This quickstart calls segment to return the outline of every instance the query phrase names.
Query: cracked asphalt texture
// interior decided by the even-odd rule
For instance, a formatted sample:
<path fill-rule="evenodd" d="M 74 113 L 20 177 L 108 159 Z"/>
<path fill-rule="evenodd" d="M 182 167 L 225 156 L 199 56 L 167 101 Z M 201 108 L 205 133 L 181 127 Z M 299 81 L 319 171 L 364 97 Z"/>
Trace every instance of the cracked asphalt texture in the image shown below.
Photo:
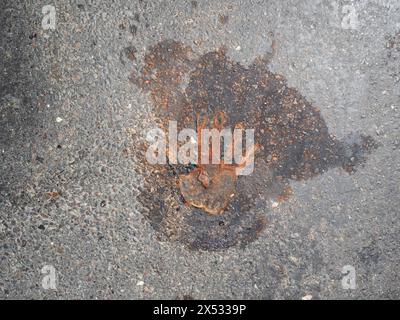
<path fill-rule="evenodd" d="M 399 113 L 400 109 L 400 4 L 397 0 L 323 1 L 93 1 L 15 1 L 3 0 L 0 4 L 0 297 L 4 299 L 225 299 L 303 299 L 400 299 L 400 199 L 399 195 L 400 159 Z M 139 66 L 149 46 L 166 39 L 181 41 L 204 53 L 225 46 L 229 57 L 246 66 L 259 55 L 270 54 L 269 69 L 284 76 L 289 84 L 320 109 L 331 133 L 341 139 L 354 131 L 371 135 L 380 145 L 353 175 L 336 168 L 310 180 L 290 183 L 294 194 L 275 209 L 267 202 L 264 209 L 268 225 L 257 240 L 242 248 L 235 247 L 214 252 L 190 250 L 178 243 L 159 241 L 155 231 L 144 218 L 137 200 L 143 177 L 134 169 L 138 162 L 132 151 L 132 134 L 139 136 L 138 127 L 148 120 L 153 106 L 146 95 L 128 80 L 132 70 Z M 42 30 L 42 7 L 49 4 L 55 5 L 57 17 L 56 30 Z M 53 265 L 57 275 L 57 290 L 42 289 L 43 265 Z M 344 265 L 355 266 L 356 288 L 351 290 L 342 289 L 342 271 Z M 137 62 L 132 63 L 123 53 L 126 47 L 135 47 Z M 357 24 L 348 25 L 349 5 L 355 13 Z M 272 39 L 277 45 L 273 55 Z"/>

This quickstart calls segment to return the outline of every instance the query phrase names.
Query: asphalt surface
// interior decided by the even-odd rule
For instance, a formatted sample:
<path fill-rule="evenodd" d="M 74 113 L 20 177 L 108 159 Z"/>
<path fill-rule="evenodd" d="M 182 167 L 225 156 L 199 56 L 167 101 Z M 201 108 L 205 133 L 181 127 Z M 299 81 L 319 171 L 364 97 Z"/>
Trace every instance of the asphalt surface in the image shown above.
<path fill-rule="evenodd" d="M 400 199 L 399 195 L 400 159 L 400 3 L 396 0 L 330 1 L 56 1 L 2 1 L 0 7 L 0 299 L 206 299 L 400 299 Z M 249 242 L 212 248 L 191 246 L 157 228 L 147 214 L 149 210 L 140 200 L 144 184 L 161 184 L 157 179 L 150 179 L 142 169 L 138 144 L 145 139 L 145 129 L 155 125 L 154 111 L 158 108 L 147 92 L 132 80 L 132 72 L 140 73 L 151 48 L 166 40 L 173 40 L 191 48 L 198 57 L 222 48 L 229 60 L 249 69 L 258 56 L 269 73 L 278 74 L 319 112 L 331 135 L 343 142 L 355 132 L 372 138 L 376 145 L 353 173 L 334 166 L 306 179 L 290 179 L 291 195 L 281 202 L 258 201 L 257 214 L 265 217 L 265 227 Z M 56 20 L 55 29 L 44 30 L 42 7 L 50 4 L 55 6 Z M 43 285 L 44 266 L 54 267 L 56 277 L 55 290 Z M 344 266 L 354 267 L 355 286 L 343 286 Z"/>

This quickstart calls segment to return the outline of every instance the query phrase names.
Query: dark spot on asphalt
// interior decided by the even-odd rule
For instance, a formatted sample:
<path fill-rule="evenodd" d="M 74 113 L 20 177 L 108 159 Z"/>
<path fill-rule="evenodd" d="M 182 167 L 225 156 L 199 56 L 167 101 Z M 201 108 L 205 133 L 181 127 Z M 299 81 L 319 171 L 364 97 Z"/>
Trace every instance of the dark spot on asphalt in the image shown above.
<path fill-rule="evenodd" d="M 192 2 L 191 0 L 191 5 L 193 9 L 197 9 L 198 5 L 197 1 L 193 0 Z"/>
<path fill-rule="evenodd" d="M 126 65 L 128 61 L 132 62 L 136 60 L 136 53 L 137 51 L 135 47 L 131 46 L 124 48 L 120 53 L 120 62 L 125 65 Z"/>
<path fill-rule="evenodd" d="M 400 51 L 400 32 L 399 32 L 394 35 L 389 37 L 387 37 L 388 42 L 387 43 L 387 48 L 389 49 L 393 49 L 397 51 Z"/>
<path fill-rule="evenodd" d="M 104 200 L 102 200 L 100 204 L 101 207 L 105 207 L 106 205 L 106 201 Z"/>
<path fill-rule="evenodd" d="M 33 33 L 29 35 L 29 39 L 32 39 L 30 40 L 37 38 L 37 34 L 38 33 L 34 32 Z"/>
<path fill-rule="evenodd" d="M 135 13 L 134 16 L 135 21 L 140 22 L 140 17 L 138 13 Z"/>
<path fill-rule="evenodd" d="M 283 76 L 270 72 L 267 68 L 266 57 L 260 57 L 247 67 L 231 60 L 223 48 L 199 56 L 191 48 L 177 41 L 165 40 L 149 48 L 140 73 L 133 72 L 131 81 L 148 94 L 154 105 L 154 122 L 160 123 L 167 132 L 169 119 L 177 121 L 179 130 L 186 128 L 198 129 L 200 116 L 204 127 L 222 127 L 233 129 L 238 126 L 255 130 L 255 140 L 256 144 L 254 173 L 247 176 L 235 176 L 232 172 L 234 165 L 200 165 L 189 168 L 182 165 L 149 165 L 144 155 L 148 145 L 144 142 L 140 145 L 135 145 L 135 149 L 142 161 L 140 170 L 145 178 L 139 200 L 151 225 L 159 232 L 159 240 L 178 241 L 193 249 L 217 250 L 235 246 L 244 246 L 256 239 L 267 226 L 267 214 L 278 204 L 289 199 L 292 193 L 290 181 L 306 180 L 326 172 L 330 168 L 340 167 L 350 174 L 366 161 L 366 156 L 377 146 L 372 138 L 358 133 L 353 133 L 341 140 L 330 134 L 319 109 L 313 106 L 296 90 L 288 86 Z"/>
<path fill-rule="evenodd" d="M 228 23 L 229 17 L 228 15 L 219 15 L 218 19 L 220 23 L 224 25 Z"/>
<path fill-rule="evenodd" d="M 394 35 L 386 37 L 387 42 L 386 45 L 387 53 L 387 57 L 390 59 L 395 59 L 399 57 L 400 55 L 400 32 L 398 32 Z"/>
<path fill-rule="evenodd" d="M 37 160 L 39 163 L 43 163 L 44 162 L 44 158 L 40 156 L 36 156 L 35 160 L 36 158 L 36 162 Z"/>
<path fill-rule="evenodd" d="M 45 226 L 44 225 L 40 225 L 37 227 L 41 230 L 45 230 Z"/>
<path fill-rule="evenodd" d="M 136 36 L 137 32 L 137 26 L 132 24 L 129 29 L 130 29 L 130 33 L 134 36 Z"/>
<path fill-rule="evenodd" d="M 375 265 L 377 264 L 381 255 L 381 251 L 379 247 L 374 242 L 369 245 L 365 247 L 364 247 L 358 252 L 358 256 L 362 263 L 368 266 L 372 264 Z"/>

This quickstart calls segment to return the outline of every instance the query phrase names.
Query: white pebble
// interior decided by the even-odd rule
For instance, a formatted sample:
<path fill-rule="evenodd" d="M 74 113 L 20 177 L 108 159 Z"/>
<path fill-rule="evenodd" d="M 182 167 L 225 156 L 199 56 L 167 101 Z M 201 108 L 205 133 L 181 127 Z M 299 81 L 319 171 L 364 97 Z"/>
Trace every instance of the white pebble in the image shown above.
<path fill-rule="evenodd" d="M 277 208 L 279 206 L 279 202 L 273 201 L 272 202 L 271 207 L 273 208 Z"/>

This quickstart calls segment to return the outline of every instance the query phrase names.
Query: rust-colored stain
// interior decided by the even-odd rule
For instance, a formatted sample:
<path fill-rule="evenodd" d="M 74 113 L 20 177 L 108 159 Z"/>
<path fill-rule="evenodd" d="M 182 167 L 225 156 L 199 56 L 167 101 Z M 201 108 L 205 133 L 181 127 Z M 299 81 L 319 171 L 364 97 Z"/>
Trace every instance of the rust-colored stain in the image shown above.
<path fill-rule="evenodd" d="M 153 227 L 159 232 L 160 239 L 179 241 L 194 249 L 217 250 L 236 245 L 244 245 L 255 240 L 266 226 L 266 210 L 273 210 L 275 204 L 289 199 L 292 193 L 289 182 L 309 179 L 334 167 L 341 167 L 349 173 L 355 171 L 357 165 L 365 162 L 366 156 L 376 145 L 371 137 L 354 133 L 340 141 L 330 134 L 319 110 L 311 105 L 297 90 L 288 87 L 283 76 L 269 72 L 264 59 L 257 59 L 247 68 L 229 58 L 225 50 L 221 49 L 198 56 L 191 48 L 177 41 L 167 40 L 152 46 L 147 52 L 141 72 L 132 74 L 132 81 L 145 92 L 148 92 L 154 106 L 155 118 L 167 128 L 169 120 L 178 121 L 178 130 L 185 128 L 199 129 L 199 119 L 205 119 L 200 127 L 254 128 L 256 146 L 254 172 L 248 176 L 235 176 L 235 166 L 222 163 L 218 165 L 148 165 L 144 156 L 146 143 L 140 151 L 143 173 L 146 177 L 144 181 L 144 189 L 139 198 Z M 223 121 L 214 121 L 222 115 Z"/>
<path fill-rule="evenodd" d="M 196 168 L 189 173 L 179 175 L 179 185 L 180 191 L 186 202 L 188 204 L 201 209 L 210 214 L 223 214 L 235 192 L 237 176 L 236 169 L 241 169 L 243 165 L 223 163 L 224 161 L 217 165 L 211 164 L 213 156 L 211 147 L 208 155 L 210 164 L 205 165 L 198 159 Z M 226 115 L 222 112 L 212 116 L 212 121 L 206 115 L 201 123 L 198 120 L 196 126 L 198 135 L 197 140 L 200 144 L 199 149 L 201 148 L 201 136 L 202 130 L 207 128 L 223 130 L 226 124 Z M 227 146 L 232 154 L 233 151 L 234 140 L 231 144 Z M 235 127 L 243 128 L 243 123 L 237 123 Z M 246 154 L 248 158 L 253 152 L 248 152 Z M 245 162 L 246 158 L 245 156 L 241 163 Z"/>
<path fill-rule="evenodd" d="M 206 212 L 210 214 L 222 214 L 228 205 L 230 200 L 234 195 L 237 176 L 235 170 L 230 167 L 225 168 L 219 165 L 207 165 L 206 168 L 197 168 L 187 174 L 180 175 L 179 183 L 180 191 L 187 203 L 195 207 L 203 209 Z"/>

